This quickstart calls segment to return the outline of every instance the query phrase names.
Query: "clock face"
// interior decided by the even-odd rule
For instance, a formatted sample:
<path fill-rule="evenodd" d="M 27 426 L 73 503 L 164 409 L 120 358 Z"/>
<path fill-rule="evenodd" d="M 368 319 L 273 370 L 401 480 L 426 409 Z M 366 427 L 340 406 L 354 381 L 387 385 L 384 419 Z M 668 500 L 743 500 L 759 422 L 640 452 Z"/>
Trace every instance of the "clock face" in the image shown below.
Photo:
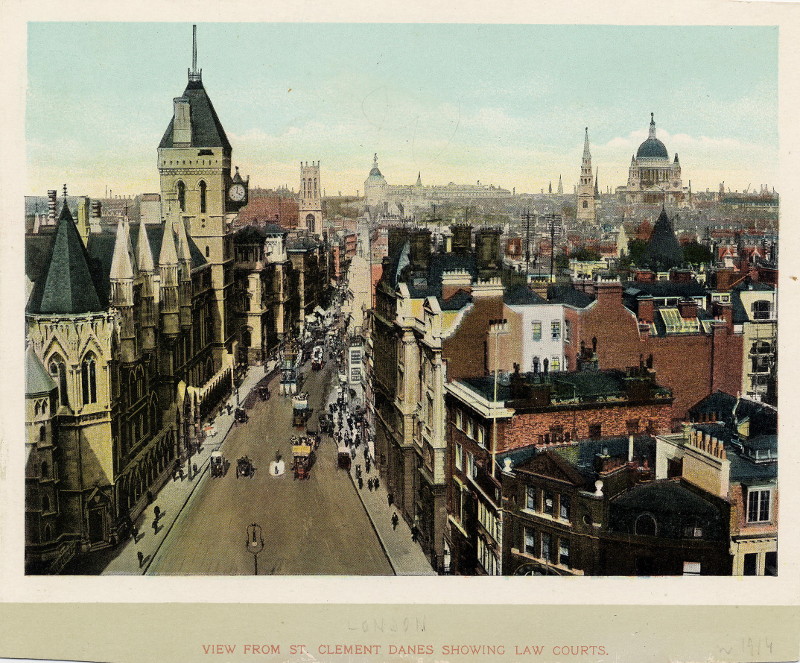
<path fill-rule="evenodd" d="M 232 186 L 229 190 L 229 197 L 232 201 L 236 202 L 240 202 L 244 200 L 246 193 L 245 187 L 242 184 L 238 183 Z"/>

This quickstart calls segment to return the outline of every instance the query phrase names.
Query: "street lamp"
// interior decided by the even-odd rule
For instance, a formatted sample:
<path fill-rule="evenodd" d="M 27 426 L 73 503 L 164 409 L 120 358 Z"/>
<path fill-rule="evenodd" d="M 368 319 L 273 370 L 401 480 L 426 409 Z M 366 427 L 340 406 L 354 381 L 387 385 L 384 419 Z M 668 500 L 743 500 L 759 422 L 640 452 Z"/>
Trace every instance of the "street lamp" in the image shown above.
<path fill-rule="evenodd" d="M 254 575 L 258 575 L 258 566 L 257 559 L 258 555 L 264 548 L 264 542 L 260 525 L 253 523 L 247 527 L 247 534 L 246 547 L 247 551 L 253 555 L 254 559 Z"/>

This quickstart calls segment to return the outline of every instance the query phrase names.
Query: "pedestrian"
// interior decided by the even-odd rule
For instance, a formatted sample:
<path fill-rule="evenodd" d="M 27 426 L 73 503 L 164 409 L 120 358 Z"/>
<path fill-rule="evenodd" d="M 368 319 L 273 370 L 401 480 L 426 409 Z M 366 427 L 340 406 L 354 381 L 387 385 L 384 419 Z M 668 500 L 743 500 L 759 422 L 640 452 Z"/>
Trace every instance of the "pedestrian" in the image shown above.
<path fill-rule="evenodd" d="M 154 533 L 157 534 L 158 532 L 158 519 L 156 518 L 154 518 L 152 522 L 152 526 L 154 530 Z"/>
<path fill-rule="evenodd" d="M 371 492 L 373 489 L 373 480 L 371 479 L 369 479 L 367 483 L 369 491 Z"/>
<path fill-rule="evenodd" d="M 195 475 L 196 477 L 198 473 L 198 469 L 196 464 L 193 464 L 192 468 L 193 468 L 194 477 Z"/>
<path fill-rule="evenodd" d="M 418 541 L 418 537 L 419 531 L 415 524 L 413 527 L 412 525 L 411 532 L 412 542 L 416 543 Z"/>
<path fill-rule="evenodd" d="M 363 489 L 363 483 L 364 485 L 363 478 L 360 476 L 358 476 L 358 485 L 360 490 Z"/>
<path fill-rule="evenodd" d="M 387 497 L 388 505 L 390 508 L 392 505 L 394 500 L 393 495 L 392 493 L 388 493 Z"/>
<path fill-rule="evenodd" d="M 159 506 L 155 506 L 154 509 L 154 515 L 156 520 L 160 519 L 161 514 Z"/>
<path fill-rule="evenodd" d="M 366 459 L 365 465 L 366 473 L 368 473 L 369 474 L 371 470 L 371 466 L 369 458 Z"/>
<path fill-rule="evenodd" d="M 137 555 L 139 566 L 140 569 L 143 565 L 144 559 L 144 555 L 142 551 L 137 551 Z"/>
<path fill-rule="evenodd" d="M 374 486 L 376 490 L 378 489 L 380 484 L 379 479 L 380 478 L 376 476 L 374 480 Z"/>
<path fill-rule="evenodd" d="M 135 543 L 138 542 L 138 538 L 139 534 L 138 527 L 134 524 L 131 528 L 131 532 L 133 539 Z"/>
<path fill-rule="evenodd" d="M 183 481 L 184 477 L 184 471 L 182 465 L 180 465 L 178 471 L 180 480 Z"/>
<path fill-rule="evenodd" d="M 361 465 L 359 464 L 358 463 L 355 467 L 356 472 L 356 476 L 361 476 Z"/>
<path fill-rule="evenodd" d="M 230 416 L 232 412 L 232 406 L 229 402 L 226 406 L 227 410 L 227 414 Z"/>
<path fill-rule="evenodd" d="M 399 522 L 399 518 L 396 512 L 392 515 L 391 521 L 393 529 L 395 531 Z"/>

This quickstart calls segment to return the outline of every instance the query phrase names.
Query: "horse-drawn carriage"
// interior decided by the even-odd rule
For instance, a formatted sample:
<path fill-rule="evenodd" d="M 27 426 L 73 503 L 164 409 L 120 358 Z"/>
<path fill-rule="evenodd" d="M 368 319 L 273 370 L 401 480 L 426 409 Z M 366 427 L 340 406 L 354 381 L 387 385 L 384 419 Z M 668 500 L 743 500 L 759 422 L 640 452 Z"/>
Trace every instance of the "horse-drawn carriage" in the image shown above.
<path fill-rule="evenodd" d="M 334 423 L 332 415 L 327 413 L 319 415 L 319 426 L 320 432 L 324 434 L 331 435 L 334 433 Z"/>
<path fill-rule="evenodd" d="M 312 370 L 317 371 L 324 367 L 324 351 L 322 345 L 315 345 L 312 350 L 311 354 L 312 364 Z"/>
<path fill-rule="evenodd" d="M 308 444 L 307 438 L 302 438 L 296 441 L 299 443 L 292 445 L 293 466 L 294 476 L 295 479 L 308 479 L 311 467 L 313 463 L 313 450 L 312 445 Z"/>
<path fill-rule="evenodd" d="M 256 469 L 247 455 L 237 459 L 236 478 L 242 477 L 253 478 Z"/>
<path fill-rule="evenodd" d="M 339 447 L 338 449 L 337 460 L 338 468 L 343 469 L 349 471 L 351 467 L 352 459 L 351 452 L 350 448 L 346 447 Z"/>
<path fill-rule="evenodd" d="M 224 477 L 230 464 L 224 457 L 221 451 L 216 450 L 211 452 L 210 457 L 210 476 L 213 478 Z"/>
<path fill-rule="evenodd" d="M 235 409 L 234 418 L 234 423 L 235 425 L 248 423 L 249 417 L 244 408 L 239 407 Z"/>

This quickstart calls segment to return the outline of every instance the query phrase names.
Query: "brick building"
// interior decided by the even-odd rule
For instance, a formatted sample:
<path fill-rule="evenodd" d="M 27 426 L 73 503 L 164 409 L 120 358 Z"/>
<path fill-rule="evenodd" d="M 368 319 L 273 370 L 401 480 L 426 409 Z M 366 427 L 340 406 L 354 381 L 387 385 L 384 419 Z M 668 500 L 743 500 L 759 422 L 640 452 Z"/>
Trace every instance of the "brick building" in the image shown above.
<path fill-rule="evenodd" d="M 528 448 L 500 455 L 504 521 L 502 537 L 505 575 L 727 575 L 730 571 L 727 538 L 728 507 L 725 502 L 678 480 L 653 481 L 655 446 L 652 438 L 631 436 L 577 442 L 544 449 Z"/>
<path fill-rule="evenodd" d="M 449 383 L 446 388 L 450 456 L 448 470 L 448 528 L 445 534 L 455 573 L 506 574 L 502 555 L 503 509 L 500 498 L 502 485 L 497 459 L 501 454 L 565 444 L 579 440 L 668 430 L 671 393 L 657 384 L 651 372 L 638 368 L 627 371 L 588 371 L 552 374 L 514 374 L 502 384 L 489 376 L 466 378 Z"/>
<path fill-rule="evenodd" d="M 729 304 L 713 303 L 710 316 L 698 304 L 688 284 L 683 288 L 692 294 L 680 294 L 681 288 L 675 288 L 675 296 L 657 296 L 648 292 L 660 284 L 629 283 L 625 286 L 617 279 L 598 279 L 578 284 L 593 300 L 584 307 L 565 305 L 564 315 L 571 328 L 570 342 L 564 344 L 569 367 L 573 368 L 578 357 L 591 348 L 602 369 L 623 368 L 636 364 L 643 360 L 658 373 L 660 381 L 671 389 L 674 397 L 671 416 L 677 426 L 692 405 L 717 389 L 736 392 L 741 386 L 743 345 L 741 335 L 734 329 L 733 310 Z M 701 287 L 698 297 L 704 297 Z"/>

